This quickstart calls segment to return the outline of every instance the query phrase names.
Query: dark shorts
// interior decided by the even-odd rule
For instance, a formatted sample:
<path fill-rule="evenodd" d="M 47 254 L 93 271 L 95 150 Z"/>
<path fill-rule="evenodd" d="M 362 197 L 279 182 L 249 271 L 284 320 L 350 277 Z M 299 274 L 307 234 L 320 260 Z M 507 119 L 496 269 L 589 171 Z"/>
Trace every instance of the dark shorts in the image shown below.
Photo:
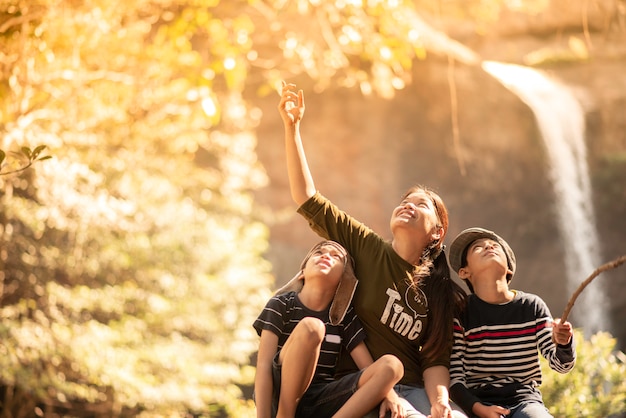
<path fill-rule="evenodd" d="M 358 388 L 358 381 L 363 371 L 359 371 L 344 376 L 340 379 L 328 382 L 312 383 L 304 394 L 297 407 L 296 416 L 299 418 L 310 418 L 329 417 L 335 414 L 351 396 L 355 393 Z M 273 390 L 272 417 L 276 416 L 281 383 L 281 365 L 277 364 L 278 356 L 278 352 L 273 361 Z"/>

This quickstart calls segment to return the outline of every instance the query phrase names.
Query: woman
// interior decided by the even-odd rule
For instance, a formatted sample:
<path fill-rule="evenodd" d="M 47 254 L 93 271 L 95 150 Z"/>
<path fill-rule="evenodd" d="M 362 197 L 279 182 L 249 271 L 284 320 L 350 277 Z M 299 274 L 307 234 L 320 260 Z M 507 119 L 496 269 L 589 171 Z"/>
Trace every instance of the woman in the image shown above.
<path fill-rule="evenodd" d="M 298 212 L 305 217 L 313 230 L 322 237 L 336 241 L 343 245 L 353 257 L 359 282 L 353 301 L 356 312 L 363 324 L 367 335 L 365 342 L 375 361 L 385 354 L 393 354 L 401 360 L 405 369 L 404 377 L 395 388 L 396 392 L 414 407 L 413 412 L 407 404 L 407 417 L 418 417 L 429 414 L 434 418 L 453 416 L 448 397 L 450 351 L 452 344 L 452 327 L 455 307 L 463 303 L 465 292 L 452 281 L 443 248 L 443 241 L 448 228 L 448 215 L 444 204 L 438 195 L 423 187 L 412 188 L 393 211 L 390 222 L 393 239 L 389 242 L 338 208 L 316 190 L 304 153 L 300 131 L 300 125 L 305 109 L 303 92 L 295 89 L 295 85 L 283 83 L 278 108 L 285 127 L 285 141 L 288 173 L 292 198 L 299 207 Z M 465 416 L 455 411 L 457 417 Z"/>

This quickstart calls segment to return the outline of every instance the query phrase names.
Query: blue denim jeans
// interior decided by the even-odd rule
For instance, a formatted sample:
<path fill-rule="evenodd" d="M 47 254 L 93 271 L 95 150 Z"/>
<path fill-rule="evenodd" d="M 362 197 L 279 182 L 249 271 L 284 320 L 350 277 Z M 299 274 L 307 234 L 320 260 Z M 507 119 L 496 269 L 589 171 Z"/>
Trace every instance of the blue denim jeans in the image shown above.
<path fill-rule="evenodd" d="M 553 418 L 553 417 L 543 403 L 537 402 L 523 402 L 516 406 L 509 409 L 511 412 L 507 418 Z"/>
<path fill-rule="evenodd" d="M 394 389 L 401 398 L 406 411 L 406 418 L 424 418 L 430 415 L 431 411 L 431 405 L 424 388 L 398 384 L 394 386 Z M 468 418 L 457 405 L 451 403 L 454 418 Z M 378 418 L 378 408 L 365 416 L 364 418 Z"/>
<path fill-rule="evenodd" d="M 505 407 L 510 410 L 510 414 L 504 417 L 507 418 L 553 418 L 544 404 L 536 401 L 529 401 L 527 402 L 522 402 L 512 407 Z M 476 415 L 472 414 L 470 418 L 476 418 Z"/>

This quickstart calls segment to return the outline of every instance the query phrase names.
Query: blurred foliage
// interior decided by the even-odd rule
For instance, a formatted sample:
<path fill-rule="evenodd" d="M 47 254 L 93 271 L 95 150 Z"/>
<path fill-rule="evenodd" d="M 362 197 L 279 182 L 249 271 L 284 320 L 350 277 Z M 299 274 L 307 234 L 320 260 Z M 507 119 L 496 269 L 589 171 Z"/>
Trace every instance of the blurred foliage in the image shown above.
<path fill-rule="evenodd" d="M 535 9 L 545 7 L 545 1 L 509 2 L 502 0 L 407 1 L 229 0 L 5 0 L 0 3 L 0 150 L 21 149 L 9 166 L 3 151 L 0 167 L 0 180 L 0 403 L 3 417 L 48 416 L 238 416 L 252 415 L 253 404 L 241 391 L 250 387 L 255 372 L 249 361 L 258 341 L 251 325 L 269 296 L 274 281 L 263 255 L 268 243 L 268 230 L 253 209 L 252 192 L 268 182 L 256 156 L 255 128 L 263 114 L 243 97 L 273 94 L 277 81 L 305 75 L 320 89 L 332 86 L 358 87 L 364 94 L 392 95 L 411 81 L 411 67 L 432 47 L 428 24 L 436 29 L 441 12 L 486 24 L 497 19 L 498 11 L 512 3 Z M 54 157 L 28 171 L 33 162 L 47 159 L 39 143 Z"/>
<path fill-rule="evenodd" d="M 33 165 L 36 161 L 43 161 L 52 157 L 49 156 L 42 156 L 41 153 L 46 147 L 45 145 L 40 145 L 31 150 L 28 146 L 23 146 L 20 150 L 20 152 L 13 152 L 13 160 L 7 160 L 7 155 L 4 150 L 0 149 L 0 175 L 6 175 L 18 173 L 27 169 Z"/>
<path fill-rule="evenodd" d="M 616 340 L 607 333 L 603 332 L 592 335 L 589 339 L 585 339 L 581 330 L 575 330 L 575 336 L 577 355 L 576 365 L 573 370 L 566 374 L 560 374 L 550 370 L 545 359 L 541 359 L 543 378 L 541 389 L 545 403 L 554 417 L 562 418 L 595 417 L 622 417 L 626 415 L 626 354 L 616 349 Z"/>
<path fill-rule="evenodd" d="M 237 41 L 237 31 L 246 30 L 246 17 L 218 18 L 211 13 L 217 2 L 127 1 L 64 1 L 30 0 L 1 2 L 0 9 L 0 139 L 0 149 L 26 149 L 31 144 L 43 143 L 55 158 L 17 175 L 0 177 L 0 373 L 3 416 L 65 415 L 78 416 L 205 416 L 252 408 L 240 389 L 253 381 L 253 370 L 249 363 L 258 341 L 251 324 L 269 296 L 272 278 L 262 255 L 267 245 L 267 229 L 253 214 L 251 191 L 266 183 L 265 175 L 255 158 L 254 114 L 240 97 L 245 74 L 223 67 L 224 56 L 241 56 L 250 46 Z M 40 148 L 25 156 L 39 158 Z M 201 50 L 194 49 L 193 42 L 202 43 Z M 218 99 L 227 109 L 219 110 Z"/>

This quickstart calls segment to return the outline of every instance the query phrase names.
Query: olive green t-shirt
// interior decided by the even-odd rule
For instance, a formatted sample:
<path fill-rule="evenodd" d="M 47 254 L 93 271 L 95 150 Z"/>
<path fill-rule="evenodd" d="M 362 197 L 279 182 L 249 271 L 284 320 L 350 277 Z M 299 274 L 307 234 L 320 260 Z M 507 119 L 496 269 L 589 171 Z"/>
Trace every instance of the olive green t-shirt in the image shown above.
<path fill-rule="evenodd" d="M 395 252 L 390 243 L 364 225 L 341 210 L 318 192 L 298 209 L 298 213 L 305 217 L 314 231 L 323 238 L 334 240 L 342 244 L 355 260 L 355 273 L 359 281 L 353 300 L 353 305 L 366 331 L 365 343 L 375 360 L 385 354 L 393 354 L 401 360 L 405 369 L 404 377 L 399 383 L 418 386 L 423 386 L 422 371 L 433 366 L 442 366 L 449 367 L 450 353 L 452 342 L 451 336 L 431 336 L 450 340 L 449 349 L 445 350 L 435 359 L 428 363 L 419 355 L 428 319 L 428 298 L 420 288 L 410 287 L 410 278 L 414 267 Z"/>

